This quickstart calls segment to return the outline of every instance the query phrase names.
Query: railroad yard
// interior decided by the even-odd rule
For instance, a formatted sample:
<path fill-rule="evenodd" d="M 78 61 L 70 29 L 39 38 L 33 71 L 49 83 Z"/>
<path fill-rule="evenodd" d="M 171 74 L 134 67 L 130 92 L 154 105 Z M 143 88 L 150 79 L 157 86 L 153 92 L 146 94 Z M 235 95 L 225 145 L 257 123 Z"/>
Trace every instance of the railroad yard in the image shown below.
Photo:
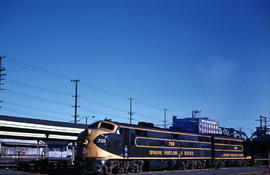
<path fill-rule="evenodd" d="M 42 1 L 30 0 L 14 1 L 2 0 L 0 4 L 1 13 L 0 44 L 0 175 L 173 175 L 270 175 L 270 48 L 270 0 L 253 1 L 249 0 L 221 0 L 217 1 L 205 0 L 178 0 L 105 1 L 94 0 L 62 1 Z"/>
<path fill-rule="evenodd" d="M 247 168 L 227 168 L 215 169 L 195 170 L 185 170 L 165 171 L 155 171 L 139 173 L 130 173 L 128 174 L 141 175 L 191 175 L 270 175 L 270 169 L 265 167 L 249 167 Z M 53 175 L 57 174 L 70 175 L 76 175 L 75 171 L 73 169 L 69 169 L 64 171 L 58 170 L 53 171 L 55 172 L 31 172 L 19 171 L 11 169 L 0 169 L 0 174 L 3 175 Z"/>

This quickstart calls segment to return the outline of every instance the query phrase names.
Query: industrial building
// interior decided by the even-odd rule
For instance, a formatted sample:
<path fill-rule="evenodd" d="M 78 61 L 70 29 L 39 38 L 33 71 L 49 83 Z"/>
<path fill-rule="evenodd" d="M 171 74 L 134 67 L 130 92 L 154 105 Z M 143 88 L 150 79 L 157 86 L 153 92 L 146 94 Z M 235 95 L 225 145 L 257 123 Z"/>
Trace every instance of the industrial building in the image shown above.
<path fill-rule="evenodd" d="M 201 117 L 197 118 L 194 114 L 198 111 L 194 111 L 192 112 L 192 116 L 191 118 L 177 119 L 177 117 L 175 116 L 173 116 L 173 125 L 171 128 L 171 129 L 181 131 L 186 131 L 199 133 L 210 134 L 218 134 L 219 132 L 219 124 L 216 120 L 208 119 L 210 118 Z"/>

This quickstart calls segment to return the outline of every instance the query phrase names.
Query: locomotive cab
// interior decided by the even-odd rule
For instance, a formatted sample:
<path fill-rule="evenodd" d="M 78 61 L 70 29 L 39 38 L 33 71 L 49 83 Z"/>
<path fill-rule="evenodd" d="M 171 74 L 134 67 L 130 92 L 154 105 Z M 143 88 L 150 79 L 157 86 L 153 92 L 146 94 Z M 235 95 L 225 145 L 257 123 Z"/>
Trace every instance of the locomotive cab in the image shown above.
<path fill-rule="evenodd" d="M 113 139 L 119 132 L 118 126 L 114 123 L 107 121 L 101 121 L 95 123 L 91 125 L 81 133 L 79 134 L 77 142 L 78 147 L 77 148 L 75 160 L 76 165 L 80 170 L 80 166 L 81 167 L 87 168 L 82 171 L 89 173 L 97 172 L 98 173 L 102 171 L 102 168 L 107 159 L 118 159 L 122 157 L 113 154 L 105 150 L 108 150 L 108 148 L 112 148 L 114 143 Z"/>

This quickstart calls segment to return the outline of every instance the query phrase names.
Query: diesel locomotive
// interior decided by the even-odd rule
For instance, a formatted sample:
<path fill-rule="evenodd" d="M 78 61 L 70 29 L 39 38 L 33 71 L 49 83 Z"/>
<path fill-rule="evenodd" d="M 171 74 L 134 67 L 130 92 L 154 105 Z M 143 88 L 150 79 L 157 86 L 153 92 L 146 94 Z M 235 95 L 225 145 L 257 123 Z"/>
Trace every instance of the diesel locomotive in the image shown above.
<path fill-rule="evenodd" d="M 137 125 L 133 125 L 109 121 L 99 121 L 91 125 L 85 130 L 79 134 L 77 142 L 77 149 L 75 159 L 75 166 L 85 174 L 92 173 L 102 173 L 106 174 L 115 173 L 140 172 L 144 170 L 179 169 L 190 169 L 210 167 L 243 166 L 246 166 L 250 156 L 244 152 L 244 148 L 245 144 L 243 139 L 234 138 L 217 135 L 199 134 L 167 130 L 168 129 L 157 128 L 150 124 L 142 122 Z"/>

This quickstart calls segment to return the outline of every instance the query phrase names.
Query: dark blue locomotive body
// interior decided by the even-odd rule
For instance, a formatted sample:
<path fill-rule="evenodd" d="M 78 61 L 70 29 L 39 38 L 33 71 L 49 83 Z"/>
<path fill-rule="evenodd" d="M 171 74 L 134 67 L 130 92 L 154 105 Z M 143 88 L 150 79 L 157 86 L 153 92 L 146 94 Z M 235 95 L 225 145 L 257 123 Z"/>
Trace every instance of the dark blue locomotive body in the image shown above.
<path fill-rule="evenodd" d="M 139 172 L 143 170 L 164 169 L 175 169 L 198 168 L 213 167 L 236 166 L 242 166 L 246 165 L 246 161 L 251 157 L 245 154 L 243 146 L 244 140 L 235 138 L 225 137 L 214 135 L 208 135 L 174 131 L 143 125 L 132 125 L 107 121 L 101 121 L 92 125 L 78 136 L 78 147 L 76 155 L 76 165 L 85 172 L 103 172 L 107 173 L 120 172 Z"/>

